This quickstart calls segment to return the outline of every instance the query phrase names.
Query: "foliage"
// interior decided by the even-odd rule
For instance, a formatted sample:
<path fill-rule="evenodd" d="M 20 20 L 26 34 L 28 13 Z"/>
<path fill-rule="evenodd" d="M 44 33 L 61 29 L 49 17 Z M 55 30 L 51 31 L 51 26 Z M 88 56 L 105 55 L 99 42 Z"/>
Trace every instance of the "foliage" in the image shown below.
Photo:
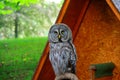
<path fill-rule="evenodd" d="M 16 11 L 17 9 L 18 11 L 21 7 L 22 6 L 29 6 L 30 4 L 37 3 L 39 1 L 37 0 L 0 0 L 0 14 L 9 14 Z"/>
<path fill-rule="evenodd" d="M 47 39 L 46 37 L 42 37 L 40 38 L 33 38 L 17 39 L 1 40 L 0 43 L 0 80 L 31 80 L 31 78 L 33 75 L 35 69 L 37 65 L 42 52 L 45 46 Z"/>

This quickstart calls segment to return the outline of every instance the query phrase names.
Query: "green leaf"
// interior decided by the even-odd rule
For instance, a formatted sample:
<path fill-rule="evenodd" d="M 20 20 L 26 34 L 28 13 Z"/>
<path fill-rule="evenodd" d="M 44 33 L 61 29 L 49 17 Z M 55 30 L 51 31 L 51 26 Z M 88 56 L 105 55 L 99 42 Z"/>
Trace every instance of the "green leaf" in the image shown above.
<path fill-rule="evenodd" d="M 18 3 L 17 1 L 17 3 L 13 2 L 4 1 L 4 4 L 8 7 L 14 10 L 19 10 L 20 8 L 20 7 Z"/>
<path fill-rule="evenodd" d="M 0 2 L 0 9 L 3 9 L 5 5 L 4 4 L 3 2 Z"/>
<path fill-rule="evenodd" d="M 9 0 L 11 2 L 15 3 L 20 2 L 20 5 L 29 6 L 30 4 L 34 4 L 38 2 L 40 0 L 11 0 L 13 1 Z"/>

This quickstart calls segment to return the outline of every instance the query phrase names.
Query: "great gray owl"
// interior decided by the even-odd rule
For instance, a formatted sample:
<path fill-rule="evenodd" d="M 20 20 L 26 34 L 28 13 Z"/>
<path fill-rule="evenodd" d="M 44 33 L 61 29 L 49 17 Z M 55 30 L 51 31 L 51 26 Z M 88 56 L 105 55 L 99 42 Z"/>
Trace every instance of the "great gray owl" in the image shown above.
<path fill-rule="evenodd" d="M 58 76 L 68 72 L 73 73 L 75 74 L 76 70 L 76 51 L 74 46 L 72 42 L 72 33 L 70 29 L 66 24 L 60 23 L 59 24 L 55 24 L 50 28 L 48 36 L 50 48 L 49 57 L 51 63 L 56 76 Z"/>

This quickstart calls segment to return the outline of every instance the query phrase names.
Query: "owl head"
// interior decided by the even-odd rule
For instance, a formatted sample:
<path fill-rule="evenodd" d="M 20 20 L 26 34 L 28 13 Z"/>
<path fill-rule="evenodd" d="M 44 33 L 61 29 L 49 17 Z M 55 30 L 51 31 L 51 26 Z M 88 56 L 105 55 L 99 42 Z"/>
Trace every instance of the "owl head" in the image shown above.
<path fill-rule="evenodd" d="M 51 42 L 55 43 L 58 42 L 65 42 L 72 41 L 72 33 L 70 29 L 66 24 L 60 23 L 58 24 L 56 24 L 52 25 L 49 31 L 48 38 L 50 43 Z"/>

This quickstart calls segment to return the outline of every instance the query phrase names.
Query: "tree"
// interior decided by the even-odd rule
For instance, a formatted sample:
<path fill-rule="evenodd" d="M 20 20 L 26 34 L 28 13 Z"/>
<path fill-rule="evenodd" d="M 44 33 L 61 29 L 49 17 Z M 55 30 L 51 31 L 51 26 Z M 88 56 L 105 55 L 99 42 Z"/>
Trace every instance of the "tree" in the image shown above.
<path fill-rule="evenodd" d="M 24 6 L 29 6 L 30 4 L 38 2 L 38 0 L 1 0 L 0 3 L 0 14 L 7 14 L 14 13 L 15 15 L 14 23 L 15 21 L 14 25 L 15 23 L 15 31 L 14 29 L 15 34 L 15 38 L 19 37 L 18 36 L 18 22 L 19 18 L 17 14 L 23 5 Z"/>

